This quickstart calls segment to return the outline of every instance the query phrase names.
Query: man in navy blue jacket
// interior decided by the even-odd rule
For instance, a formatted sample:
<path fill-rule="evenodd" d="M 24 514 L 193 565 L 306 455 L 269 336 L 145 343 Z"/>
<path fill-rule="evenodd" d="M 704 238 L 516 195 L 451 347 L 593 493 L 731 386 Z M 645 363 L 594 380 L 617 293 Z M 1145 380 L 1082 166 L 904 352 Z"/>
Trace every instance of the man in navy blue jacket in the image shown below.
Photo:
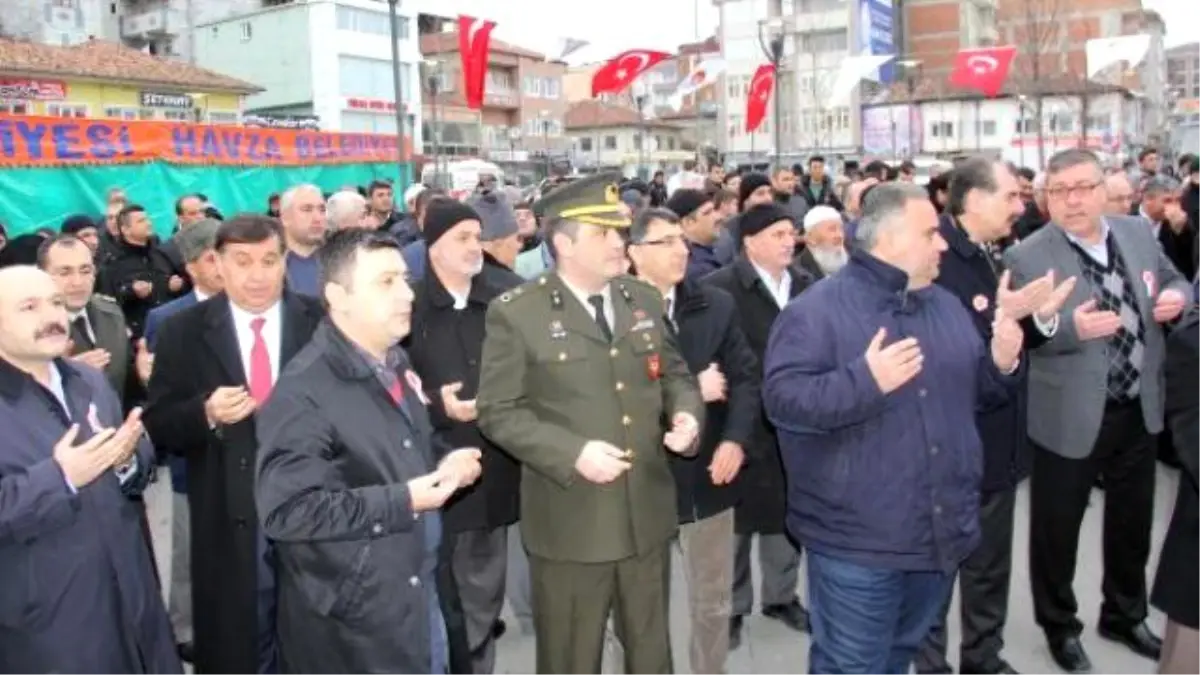
<path fill-rule="evenodd" d="M 933 284 L 946 243 L 938 231 L 937 215 L 922 188 L 901 182 L 877 185 L 866 198 L 857 232 L 858 244 L 848 265 L 789 304 L 775 322 L 765 358 L 763 397 L 766 413 L 776 427 L 788 483 L 788 531 L 809 550 L 808 576 L 812 634 L 809 666 L 813 673 L 906 673 L 919 644 L 938 615 L 957 567 L 979 543 L 979 492 L 983 453 L 975 422 L 976 407 L 1006 400 L 1017 383 L 1023 337 L 1019 323 L 998 312 L 990 345 L 981 340 L 967 312 L 951 293 Z"/>
<path fill-rule="evenodd" d="M 997 306 L 1010 318 L 1021 321 L 1027 349 L 1045 343 L 1057 331 L 1058 311 L 1075 284 L 1074 277 L 1057 284 L 1051 273 L 1014 292 L 1008 288 L 996 257 L 996 243 L 1011 235 L 1014 222 L 1025 212 L 1016 177 L 1005 163 L 982 157 L 967 159 L 953 170 L 948 186 L 947 210 L 940 219 L 939 232 L 949 247 L 941 256 L 937 284 L 954 294 L 969 313 L 980 336 L 989 340 Z M 980 510 L 981 543 L 963 563 L 959 573 L 961 623 L 960 672 L 979 673 L 1015 672 L 1002 656 L 1010 584 L 1014 512 L 1017 485 L 1028 475 L 1032 458 L 1026 440 L 1026 398 L 1024 385 L 1018 387 L 1007 401 L 979 411 L 976 419 L 983 449 L 983 473 Z M 944 618 L 951 601 L 948 593 L 941 618 L 927 636 L 915 661 L 918 673 L 953 673 L 946 659 L 947 644 Z"/>

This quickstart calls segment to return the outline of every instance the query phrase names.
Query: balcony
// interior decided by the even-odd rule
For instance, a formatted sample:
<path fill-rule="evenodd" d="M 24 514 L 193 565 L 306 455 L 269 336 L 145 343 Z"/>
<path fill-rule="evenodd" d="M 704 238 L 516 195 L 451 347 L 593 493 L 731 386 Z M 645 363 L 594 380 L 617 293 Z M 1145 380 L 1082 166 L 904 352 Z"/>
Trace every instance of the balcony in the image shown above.
<path fill-rule="evenodd" d="M 520 108 L 520 95 L 514 90 L 498 90 L 494 91 L 490 89 L 485 89 L 484 102 L 485 107 L 496 109 L 515 110 Z"/>
<path fill-rule="evenodd" d="M 186 22 L 182 13 L 170 11 L 167 7 L 155 10 L 123 16 L 120 20 L 120 31 L 122 39 L 136 41 L 152 41 L 160 38 L 179 33 L 184 30 Z"/>

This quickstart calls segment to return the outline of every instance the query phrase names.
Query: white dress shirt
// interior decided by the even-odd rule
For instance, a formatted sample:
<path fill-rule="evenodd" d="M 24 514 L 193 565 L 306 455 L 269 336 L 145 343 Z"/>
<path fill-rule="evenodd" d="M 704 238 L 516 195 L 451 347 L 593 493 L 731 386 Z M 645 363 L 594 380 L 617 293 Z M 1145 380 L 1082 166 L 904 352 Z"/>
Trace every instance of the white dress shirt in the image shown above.
<path fill-rule="evenodd" d="M 675 315 L 678 309 L 675 304 L 676 298 L 676 287 L 672 287 L 664 296 L 664 313 L 667 319 L 670 323 L 673 329 L 678 330 L 678 326 Z"/>
<path fill-rule="evenodd" d="M 784 309 L 790 300 L 790 293 L 792 281 L 791 276 L 786 270 L 782 270 L 780 281 L 777 283 L 771 275 L 757 264 L 751 263 L 760 278 L 780 309 Z"/>
<path fill-rule="evenodd" d="M 253 314 L 239 307 L 230 300 L 230 307 L 235 326 L 244 375 L 248 385 L 251 371 L 251 354 L 255 341 L 255 334 L 251 326 L 253 320 L 260 317 L 266 320 L 261 331 L 270 360 L 272 384 L 277 381 L 279 373 L 282 333 L 282 308 L 280 300 L 260 314 Z"/>
<path fill-rule="evenodd" d="M 1109 226 L 1106 220 L 1101 218 L 1100 237 L 1097 243 L 1086 242 L 1064 229 L 1063 232 L 1070 242 L 1074 243 L 1096 262 L 1101 266 L 1107 268 L 1109 260 L 1109 252 L 1107 248 L 1107 239 L 1109 231 Z"/>
<path fill-rule="evenodd" d="M 604 300 L 604 308 L 605 318 L 611 330 L 616 330 L 615 317 L 612 299 L 611 284 L 606 284 L 600 292 L 596 294 L 590 294 L 574 286 L 564 278 L 560 277 L 563 283 L 571 293 L 579 302 L 590 317 L 591 316 L 595 321 L 595 309 L 587 299 L 592 295 L 601 295 Z"/>

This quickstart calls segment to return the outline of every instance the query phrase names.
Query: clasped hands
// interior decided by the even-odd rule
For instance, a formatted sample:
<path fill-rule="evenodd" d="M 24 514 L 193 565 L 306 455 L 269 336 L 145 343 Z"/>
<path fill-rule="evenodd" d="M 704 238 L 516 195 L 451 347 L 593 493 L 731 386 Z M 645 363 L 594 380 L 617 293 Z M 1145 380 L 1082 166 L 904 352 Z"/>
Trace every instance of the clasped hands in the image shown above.
<path fill-rule="evenodd" d="M 628 453 L 605 441 L 593 440 L 585 443 L 574 465 L 577 472 L 590 482 L 597 484 L 610 484 L 631 468 L 632 458 Z M 671 429 L 664 434 L 662 442 L 669 450 L 678 454 L 686 453 L 696 441 L 699 431 L 698 421 L 690 413 L 680 412 L 673 416 Z"/>

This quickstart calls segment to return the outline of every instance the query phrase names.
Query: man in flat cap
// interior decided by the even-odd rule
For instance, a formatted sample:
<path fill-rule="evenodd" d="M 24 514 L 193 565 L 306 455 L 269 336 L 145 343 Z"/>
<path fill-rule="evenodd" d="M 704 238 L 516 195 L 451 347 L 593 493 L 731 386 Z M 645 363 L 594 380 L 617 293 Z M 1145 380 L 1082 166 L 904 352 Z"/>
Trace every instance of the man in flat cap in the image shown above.
<path fill-rule="evenodd" d="M 663 297 L 655 288 L 624 275 L 624 231 L 631 223 L 619 200 L 616 174 L 598 174 L 561 187 L 542 200 L 548 246 L 556 262 L 555 270 L 500 296 L 488 309 L 477 403 L 479 429 L 521 463 L 521 532 L 530 560 L 538 672 L 600 673 L 605 626 L 611 610 L 616 633 L 625 648 L 625 672 L 663 673 L 672 672 L 668 626 L 670 543 L 677 529 L 675 494 L 667 453 L 693 454 L 703 408 L 698 388 L 678 350 L 672 330 L 665 324 Z"/>

